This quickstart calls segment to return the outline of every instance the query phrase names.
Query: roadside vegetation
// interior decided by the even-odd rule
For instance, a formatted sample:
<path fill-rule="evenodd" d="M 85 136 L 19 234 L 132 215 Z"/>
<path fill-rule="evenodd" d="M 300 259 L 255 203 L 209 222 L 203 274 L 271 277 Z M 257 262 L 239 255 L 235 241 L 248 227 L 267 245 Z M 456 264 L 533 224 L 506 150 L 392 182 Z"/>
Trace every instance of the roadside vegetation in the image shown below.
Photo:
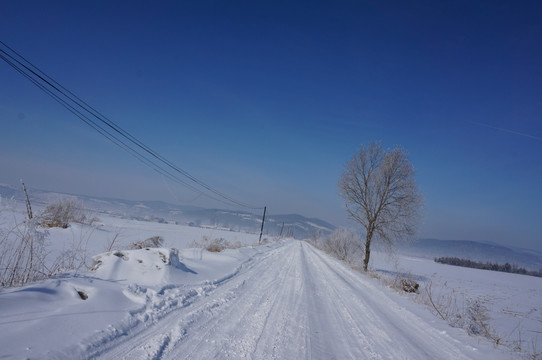
<path fill-rule="evenodd" d="M 87 233 L 81 232 L 79 239 L 73 239 L 72 244 L 59 254 L 52 256 L 49 236 L 51 228 L 67 228 L 70 223 L 88 224 L 86 213 L 81 204 L 69 199 L 67 200 L 59 200 L 47 206 L 41 214 L 34 216 L 27 200 L 27 207 L 28 217 L 22 221 L 18 221 L 14 216 L 10 221 L 3 217 L 5 223 L 0 228 L 0 287 L 9 287 L 22 286 L 29 283 L 45 279 L 67 271 L 76 271 L 87 267 L 86 243 L 89 239 L 92 229 Z M 0 211 L 6 211 L 5 206 Z"/>
<path fill-rule="evenodd" d="M 85 223 L 87 219 L 86 211 L 83 208 L 81 203 L 72 199 L 60 199 L 51 204 L 47 205 L 43 212 L 40 214 L 39 219 L 40 225 L 45 228 L 51 228 L 55 227 L 60 228 L 68 228 L 70 223 Z"/>
<path fill-rule="evenodd" d="M 194 240 L 190 246 L 190 247 L 195 248 L 202 248 L 210 252 L 220 252 L 226 249 L 236 249 L 242 247 L 242 245 L 240 241 L 231 242 L 223 238 L 218 238 L 212 239 L 208 236 L 204 236 L 198 241 Z"/>

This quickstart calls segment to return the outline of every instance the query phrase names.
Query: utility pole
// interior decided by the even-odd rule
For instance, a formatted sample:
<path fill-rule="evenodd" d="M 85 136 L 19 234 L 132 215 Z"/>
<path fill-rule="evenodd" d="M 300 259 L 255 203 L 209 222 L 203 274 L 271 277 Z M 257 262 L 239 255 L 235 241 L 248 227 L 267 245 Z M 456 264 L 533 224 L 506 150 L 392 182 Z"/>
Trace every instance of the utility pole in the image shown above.
<path fill-rule="evenodd" d="M 265 219 L 266 210 L 266 206 L 264 206 L 264 209 L 262 221 L 261 230 L 259 240 L 259 244 L 261 244 L 261 242 L 263 231 Z"/>

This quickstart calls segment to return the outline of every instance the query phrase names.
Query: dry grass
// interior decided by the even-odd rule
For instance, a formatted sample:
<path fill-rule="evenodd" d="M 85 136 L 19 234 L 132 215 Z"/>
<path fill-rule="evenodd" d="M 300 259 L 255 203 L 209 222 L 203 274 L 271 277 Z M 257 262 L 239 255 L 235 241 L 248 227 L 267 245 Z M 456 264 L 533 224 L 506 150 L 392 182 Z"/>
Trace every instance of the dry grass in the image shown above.
<path fill-rule="evenodd" d="M 148 248 L 157 248 L 162 247 L 164 241 L 163 237 L 159 236 L 154 236 L 145 240 L 137 242 L 132 243 L 129 248 L 134 250 Z"/>
<path fill-rule="evenodd" d="M 48 236 L 47 230 L 40 229 L 36 221 L 33 219 L 15 225 L 11 229 L 0 232 L 0 287 L 5 287 L 22 286 L 28 283 L 46 278 L 48 272 L 45 266 L 46 246 L 46 240 Z"/>
<path fill-rule="evenodd" d="M 79 223 L 84 223 L 87 217 L 82 207 L 82 204 L 72 199 L 66 199 L 62 200 L 59 200 L 47 206 L 40 216 L 40 226 L 47 228 L 57 227 L 62 228 L 67 228 L 70 222 Z"/>
<path fill-rule="evenodd" d="M 205 249 L 210 252 L 220 252 L 226 249 L 236 249 L 242 247 L 241 241 L 230 242 L 223 238 L 216 238 L 211 240 L 208 236 L 203 236 L 201 240 L 192 242 L 191 247 L 197 248 L 201 248 Z"/>

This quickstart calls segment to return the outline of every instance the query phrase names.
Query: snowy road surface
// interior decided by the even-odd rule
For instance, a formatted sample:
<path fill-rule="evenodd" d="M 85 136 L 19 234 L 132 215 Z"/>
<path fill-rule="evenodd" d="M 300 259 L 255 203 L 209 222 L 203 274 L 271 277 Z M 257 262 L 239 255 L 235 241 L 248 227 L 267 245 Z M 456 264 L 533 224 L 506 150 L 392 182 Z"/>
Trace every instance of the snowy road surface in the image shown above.
<path fill-rule="evenodd" d="M 125 328 L 110 332 L 109 338 L 96 336 L 87 343 L 57 354 L 58 357 L 75 356 L 105 359 L 383 359 L 482 359 L 494 356 L 478 348 L 475 341 L 467 343 L 458 340 L 441 328 L 437 330 L 432 324 L 406 309 L 370 281 L 305 243 L 298 241 L 292 241 L 282 246 L 257 254 L 239 268 L 233 275 L 202 287 L 175 287 L 164 290 L 150 299 L 145 309 L 133 314 L 143 320 Z"/>

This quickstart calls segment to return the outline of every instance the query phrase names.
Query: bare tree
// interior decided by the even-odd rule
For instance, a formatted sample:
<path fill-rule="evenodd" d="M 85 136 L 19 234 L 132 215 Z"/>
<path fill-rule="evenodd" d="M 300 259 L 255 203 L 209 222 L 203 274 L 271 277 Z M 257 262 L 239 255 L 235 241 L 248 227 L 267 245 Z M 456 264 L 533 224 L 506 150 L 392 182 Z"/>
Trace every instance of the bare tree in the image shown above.
<path fill-rule="evenodd" d="M 406 151 L 399 147 L 392 150 L 384 150 L 381 144 L 372 142 L 366 147 L 362 147 L 355 153 L 347 164 L 339 182 L 340 193 L 345 202 L 346 210 L 351 218 L 361 224 L 365 231 L 365 257 L 363 261 L 363 270 L 367 271 L 370 255 L 371 242 L 375 239 L 390 244 L 398 240 L 414 236 L 418 221 L 423 198 L 418 192 L 414 177 L 414 170 L 408 159 Z"/>

